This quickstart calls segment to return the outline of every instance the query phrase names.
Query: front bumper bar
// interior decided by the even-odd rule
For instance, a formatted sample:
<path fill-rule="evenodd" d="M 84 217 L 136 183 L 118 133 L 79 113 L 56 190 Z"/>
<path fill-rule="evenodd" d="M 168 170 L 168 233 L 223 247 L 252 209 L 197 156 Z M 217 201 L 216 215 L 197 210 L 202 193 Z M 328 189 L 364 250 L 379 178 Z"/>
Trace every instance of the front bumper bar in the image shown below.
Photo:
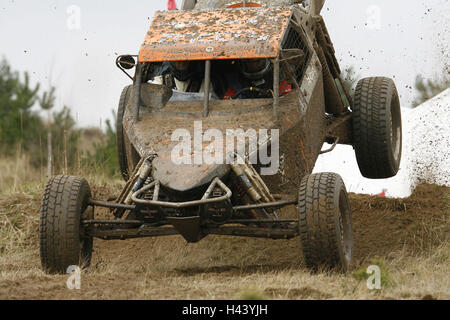
<path fill-rule="evenodd" d="M 232 194 L 231 190 L 218 178 L 216 177 L 211 183 L 204 194 L 200 200 L 189 201 L 185 202 L 174 202 L 160 201 L 158 200 L 160 187 L 160 181 L 156 180 L 140 189 L 132 194 L 131 198 L 134 203 L 152 206 L 157 206 L 173 208 L 183 208 L 202 205 L 214 203 L 222 202 L 231 198 Z M 225 195 L 219 197 L 213 198 L 209 198 L 212 191 L 216 186 L 222 189 L 225 193 Z M 148 191 L 153 188 L 154 188 L 153 196 L 152 200 L 141 199 L 137 198 L 142 195 Z"/>

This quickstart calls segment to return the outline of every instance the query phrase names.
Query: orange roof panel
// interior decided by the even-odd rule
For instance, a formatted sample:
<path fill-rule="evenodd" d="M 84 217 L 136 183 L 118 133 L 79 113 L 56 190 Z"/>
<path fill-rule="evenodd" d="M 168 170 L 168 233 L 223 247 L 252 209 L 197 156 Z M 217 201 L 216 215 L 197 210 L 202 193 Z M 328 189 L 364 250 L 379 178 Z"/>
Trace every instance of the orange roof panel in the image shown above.
<path fill-rule="evenodd" d="M 139 53 L 139 62 L 151 62 L 197 60 L 236 59 L 267 58 L 273 58 L 278 55 L 280 43 L 292 14 L 292 9 L 284 8 L 244 8 L 242 9 L 227 9 L 200 11 L 158 11 L 155 16 Z"/>

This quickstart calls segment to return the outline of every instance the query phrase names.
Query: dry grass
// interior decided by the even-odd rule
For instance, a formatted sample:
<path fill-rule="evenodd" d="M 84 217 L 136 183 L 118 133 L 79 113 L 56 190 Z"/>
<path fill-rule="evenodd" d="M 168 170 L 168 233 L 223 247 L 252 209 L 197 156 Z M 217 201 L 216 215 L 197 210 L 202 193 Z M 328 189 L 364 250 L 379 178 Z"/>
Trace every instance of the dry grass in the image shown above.
<path fill-rule="evenodd" d="M 39 184 L 43 177 L 43 170 L 37 169 L 30 165 L 29 157 L 25 154 L 18 153 L 15 158 L 0 158 L 0 195 L 7 193 L 16 193 L 33 191 L 37 189 L 37 184 Z"/>
<path fill-rule="evenodd" d="M 82 289 L 71 291 L 66 288 L 67 275 L 48 276 L 40 268 L 38 234 L 38 214 L 43 182 L 39 174 L 34 174 L 30 182 L 26 176 L 13 177 L 18 171 L 11 170 L 11 176 L 3 175 L 0 185 L 0 299 L 264 299 L 450 299 L 450 278 L 448 272 L 450 260 L 449 240 L 450 206 L 442 196 L 442 215 L 435 215 L 430 220 L 416 219 L 413 211 L 404 212 L 404 218 L 408 223 L 403 231 L 407 239 L 401 238 L 403 245 L 397 246 L 386 245 L 373 251 L 357 253 L 354 272 L 346 275 L 330 272 L 320 272 L 312 274 L 305 268 L 301 259 L 301 249 L 298 239 L 273 241 L 269 240 L 210 236 L 196 244 L 188 244 L 179 236 L 121 241 L 109 241 L 95 240 L 94 255 L 91 268 L 82 272 Z M 363 273 L 370 264 L 382 265 L 382 290 L 368 290 Z M 108 193 L 116 191 L 122 183 L 101 176 L 88 178 L 97 193 L 105 197 Z M 381 210 L 386 205 L 375 199 L 370 199 L 370 207 L 381 212 L 377 219 L 382 225 L 386 211 Z M 370 239 L 363 235 L 369 230 L 360 230 L 356 244 L 361 248 L 371 247 Z M 0 168 L 14 168 L 14 163 L 1 159 Z M 435 204 L 424 203 L 420 209 L 424 211 Z M 26 187 L 21 181 L 28 181 Z M 379 237 L 386 237 L 381 231 Z"/>
<path fill-rule="evenodd" d="M 243 260 L 238 259 L 246 250 L 238 250 L 238 257 L 233 256 L 236 250 L 223 250 L 222 246 L 232 247 L 239 243 L 236 239 L 213 237 L 205 239 L 203 244 L 186 246 L 179 238 L 170 237 L 165 240 L 152 240 L 130 241 L 125 248 L 118 242 L 96 244 L 96 255 L 93 266 L 82 274 L 82 289 L 78 291 L 70 291 L 65 287 L 66 275 L 51 276 L 45 275 L 39 268 L 37 247 L 32 251 L 14 253 L 0 259 L 0 298 L 15 299 L 19 298 L 36 299 L 173 299 L 421 299 L 425 298 L 444 299 L 450 298 L 448 290 L 450 284 L 448 274 L 448 247 L 442 246 L 437 248 L 432 256 L 424 257 L 405 256 L 400 253 L 393 253 L 383 266 L 388 270 L 391 284 L 383 286 L 381 290 L 368 290 L 365 282 L 350 275 L 342 275 L 331 272 L 309 273 L 300 262 L 296 265 L 265 265 L 260 259 L 253 257 Z M 254 249 L 263 243 L 253 240 L 248 240 Z M 158 253 L 156 247 L 166 250 L 170 250 L 170 254 Z M 282 249 L 287 244 L 281 244 Z M 119 250 L 113 248 L 118 245 Z"/>

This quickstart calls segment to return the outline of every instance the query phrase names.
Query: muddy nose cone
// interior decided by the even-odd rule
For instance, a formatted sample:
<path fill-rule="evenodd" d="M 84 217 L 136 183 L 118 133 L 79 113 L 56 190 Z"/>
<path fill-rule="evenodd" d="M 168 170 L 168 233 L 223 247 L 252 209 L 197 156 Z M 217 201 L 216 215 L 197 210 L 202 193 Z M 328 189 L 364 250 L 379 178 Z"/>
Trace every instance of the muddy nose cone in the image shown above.
<path fill-rule="evenodd" d="M 153 162 L 153 175 L 154 179 L 159 180 L 161 184 L 167 188 L 177 191 L 182 192 L 188 191 L 193 189 L 210 183 L 216 177 L 222 178 L 230 171 L 230 166 L 226 164 L 203 164 L 199 165 L 193 164 L 177 164 L 173 162 L 170 157 L 158 157 Z"/>

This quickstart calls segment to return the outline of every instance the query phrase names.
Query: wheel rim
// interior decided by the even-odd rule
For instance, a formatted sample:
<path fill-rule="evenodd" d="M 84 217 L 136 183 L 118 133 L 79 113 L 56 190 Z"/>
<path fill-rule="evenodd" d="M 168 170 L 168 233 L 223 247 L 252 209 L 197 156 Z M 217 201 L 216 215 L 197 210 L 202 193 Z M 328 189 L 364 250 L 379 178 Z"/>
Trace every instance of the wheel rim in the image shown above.
<path fill-rule="evenodd" d="M 340 230 L 339 238 L 342 248 L 343 257 L 346 265 L 343 267 L 347 268 L 350 264 L 352 259 L 353 247 L 353 240 L 351 227 L 350 208 L 347 195 L 345 190 L 341 190 L 339 197 L 339 232 Z"/>

